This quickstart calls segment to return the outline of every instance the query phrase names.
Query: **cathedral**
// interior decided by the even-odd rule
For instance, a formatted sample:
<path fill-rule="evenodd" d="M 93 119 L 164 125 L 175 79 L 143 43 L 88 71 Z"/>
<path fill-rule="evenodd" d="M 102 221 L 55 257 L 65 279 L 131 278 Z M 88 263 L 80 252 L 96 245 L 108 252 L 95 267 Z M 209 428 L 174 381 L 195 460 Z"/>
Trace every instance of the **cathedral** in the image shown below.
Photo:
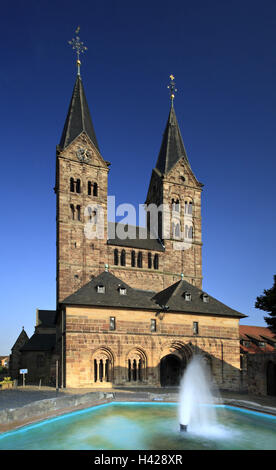
<path fill-rule="evenodd" d="M 78 71 L 61 138 L 56 150 L 56 177 L 55 181 L 56 207 L 56 311 L 37 310 L 35 333 L 21 348 L 20 368 L 28 368 L 27 383 L 57 384 L 61 387 L 75 388 L 146 387 L 177 386 L 190 357 L 197 352 L 203 355 L 218 386 L 230 390 L 240 390 L 240 357 L 239 320 L 246 316 L 222 303 L 203 290 L 202 285 L 201 195 L 203 186 L 194 175 L 184 145 L 174 106 L 175 85 L 173 75 L 170 84 L 170 108 L 158 155 L 153 158 L 153 167 L 148 190 L 145 196 L 146 228 L 108 221 L 108 178 L 111 163 L 101 154 L 85 93 L 78 60 Z M 112 164 L 116 166 L 116 155 Z"/>

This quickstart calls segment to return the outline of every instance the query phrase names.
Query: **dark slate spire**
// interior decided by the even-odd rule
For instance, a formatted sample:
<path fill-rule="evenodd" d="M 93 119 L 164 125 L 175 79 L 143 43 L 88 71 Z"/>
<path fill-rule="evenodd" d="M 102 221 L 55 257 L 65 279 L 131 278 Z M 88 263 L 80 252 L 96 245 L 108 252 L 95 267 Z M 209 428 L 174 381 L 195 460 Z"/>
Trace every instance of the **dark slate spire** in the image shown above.
<path fill-rule="evenodd" d="M 61 150 L 68 146 L 71 142 L 83 132 L 85 132 L 91 140 L 97 149 L 99 149 L 92 121 L 81 78 L 78 73 L 76 80 L 68 112 L 61 139 L 60 144 Z"/>
<path fill-rule="evenodd" d="M 179 160 L 184 157 L 184 158 L 190 167 L 190 164 L 186 152 L 181 134 L 176 116 L 172 99 L 171 103 L 171 107 L 161 146 L 157 162 L 156 167 L 163 175 L 168 173 Z"/>

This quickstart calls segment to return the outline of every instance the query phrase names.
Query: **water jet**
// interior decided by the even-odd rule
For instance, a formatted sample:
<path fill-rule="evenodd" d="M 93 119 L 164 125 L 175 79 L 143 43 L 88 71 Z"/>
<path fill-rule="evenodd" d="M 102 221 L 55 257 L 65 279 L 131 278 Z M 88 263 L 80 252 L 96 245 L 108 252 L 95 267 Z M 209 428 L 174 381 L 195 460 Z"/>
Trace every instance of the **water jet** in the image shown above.
<path fill-rule="evenodd" d="M 214 405 L 214 398 L 211 389 L 211 379 L 206 362 L 203 357 L 199 355 L 195 355 L 188 364 L 180 384 L 179 407 L 179 415 L 180 431 L 186 431 L 198 433 L 206 433 L 216 425 L 216 408 L 209 405 Z"/>

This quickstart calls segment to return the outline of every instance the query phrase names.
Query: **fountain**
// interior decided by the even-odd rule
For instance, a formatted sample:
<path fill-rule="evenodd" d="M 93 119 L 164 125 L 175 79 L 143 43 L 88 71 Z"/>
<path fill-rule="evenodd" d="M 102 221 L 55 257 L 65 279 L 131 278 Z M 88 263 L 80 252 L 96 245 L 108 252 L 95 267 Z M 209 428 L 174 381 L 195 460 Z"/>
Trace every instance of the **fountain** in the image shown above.
<path fill-rule="evenodd" d="M 199 355 L 194 355 L 188 365 L 180 384 L 179 409 L 179 415 L 180 431 L 188 431 L 199 434 L 208 432 L 208 435 L 216 426 L 216 409 L 214 406 L 214 398 L 211 389 L 211 378 L 205 361 L 203 357 Z"/>

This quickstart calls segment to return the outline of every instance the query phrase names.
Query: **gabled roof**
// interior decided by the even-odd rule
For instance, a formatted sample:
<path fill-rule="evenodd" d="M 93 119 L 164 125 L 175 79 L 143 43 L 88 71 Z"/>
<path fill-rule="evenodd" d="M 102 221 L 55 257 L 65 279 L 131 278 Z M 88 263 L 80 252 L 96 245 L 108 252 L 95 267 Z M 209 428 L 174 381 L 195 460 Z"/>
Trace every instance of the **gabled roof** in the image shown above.
<path fill-rule="evenodd" d="M 174 312 L 193 313 L 213 315 L 236 317 L 240 318 L 247 317 L 244 314 L 232 309 L 216 299 L 204 292 L 200 289 L 184 280 L 181 280 L 156 294 L 153 299 L 160 305 L 169 307 L 168 312 Z M 185 294 L 190 294 L 190 300 L 185 300 Z M 206 303 L 202 298 L 206 295 Z"/>
<path fill-rule="evenodd" d="M 160 150 L 156 165 L 156 169 L 163 175 L 167 174 L 180 159 L 184 158 L 187 164 L 190 166 L 179 127 L 174 108 L 172 101 L 170 112 L 164 133 Z"/>
<path fill-rule="evenodd" d="M 20 351 L 48 351 L 52 350 L 55 346 L 56 340 L 56 335 L 55 333 L 51 334 L 44 334 L 34 333 L 29 340 L 24 346 L 20 348 Z"/>
<path fill-rule="evenodd" d="M 83 132 L 85 132 L 88 136 L 97 149 L 99 149 L 93 125 L 81 78 L 78 74 L 74 87 L 73 92 L 66 119 L 62 135 L 59 146 L 63 149 L 68 146 L 71 142 Z"/>
<path fill-rule="evenodd" d="M 69 305 L 101 306 L 106 307 L 117 307 L 141 309 L 149 309 L 158 310 L 158 305 L 151 299 L 156 292 L 150 291 L 146 291 L 133 288 L 109 272 L 105 271 L 82 287 L 73 294 L 69 296 L 62 301 L 62 304 Z M 126 295 L 120 294 L 120 287 L 126 287 Z M 97 290 L 98 286 L 104 287 L 104 293 L 99 293 Z"/>
<path fill-rule="evenodd" d="M 18 337 L 11 349 L 11 350 L 16 349 L 22 344 L 26 343 L 29 339 L 29 338 L 26 332 L 23 327 L 21 332 Z"/>
<path fill-rule="evenodd" d="M 159 239 L 157 239 L 144 227 L 135 226 L 131 226 L 126 224 L 122 224 L 115 222 L 108 222 L 108 239 L 107 244 L 112 245 L 132 248 L 136 248 L 141 250 L 145 249 L 155 251 L 164 251 L 164 247 Z M 125 229 L 126 233 L 130 234 L 132 238 L 127 238 L 123 239 L 118 235 L 120 229 L 123 234 Z"/>
<path fill-rule="evenodd" d="M 55 321 L 56 315 L 56 310 L 42 310 L 38 309 L 37 312 L 37 322 L 36 326 L 44 327 L 49 328 L 54 328 L 56 325 Z"/>
<path fill-rule="evenodd" d="M 183 280 L 179 281 L 158 293 L 151 291 L 142 290 L 133 288 L 109 272 L 103 272 L 73 294 L 63 300 L 62 304 L 69 305 L 95 306 L 110 307 L 118 307 L 136 309 L 145 309 L 159 311 L 164 311 L 163 308 L 168 306 L 167 313 L 182 313 L 214 315 L 242 318 L 247 316 L 239 312 L 228 307 L 219 301 L 208 295 L 196 287 Z M 127 292 L 126 295 L 121 295 L 119 291 L 119 287 L 125 287 Z M 184 292 L 191 293 L 191 301 L 185 300 Z M 97 286 L 104 287 L 104 293 L 97 293 Z M 208 296 L 208 302 L 203 301 L 203 294 Z"/>

